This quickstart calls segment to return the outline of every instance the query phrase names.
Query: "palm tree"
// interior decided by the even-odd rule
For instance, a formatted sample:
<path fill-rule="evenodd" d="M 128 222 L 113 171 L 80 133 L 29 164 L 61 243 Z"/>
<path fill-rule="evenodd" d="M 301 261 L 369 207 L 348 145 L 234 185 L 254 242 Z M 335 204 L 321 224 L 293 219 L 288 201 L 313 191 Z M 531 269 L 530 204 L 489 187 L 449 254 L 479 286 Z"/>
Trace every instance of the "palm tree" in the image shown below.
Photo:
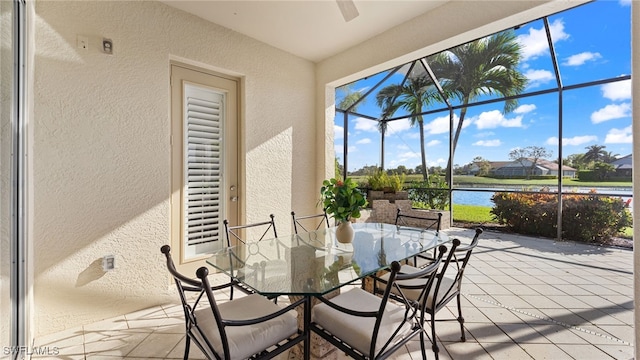
<path fill-rule="evenodd" d="M 454 134 L 452 155 L 448 162 L 447 177 L 451 166 L 469 103 L 482 95 L 491 95 L 496 94 L 508 97 L 520 94 L 525 88 L 527 81 L 526 77 L 518 71 L 517 67 L 521 58 L 521 46 L 516 40 L 516 36 L 514 30 L 508 30 L 503 32 L 456 47 L 429 57 L 427 61 L 448 97 L 454 97 L 460 100 L 462 104 L 460 111 L 458 124 Z M 517 100 L 510 99 L 505 101 L 503 113 L 512 112 L 517 106 Z"/>
<path fill-rule="evenodd" d="M 599 145 L 592 145 L 584 148 L 588 150 L 587 151 L 584 155 L 584 160 L 587 162 L 596 162 L 604 158 L 607 154 L 608 153 L 604 150 L 607 146 Z"/>
<path fill-rule="evenodd" d="M 384 134 L 386 131 L 387 121 L 397 110 L 402 108 L 408 112 L 411 126 L 418 125 L 420 134 L 421 156 L 422 166 L 421 171 L 425 181 L 429 181 L 426 163 L 426 158 L 424 134 L 423 109 L 438 99 L 437 96 L 437 91 L 431 79 L 425 75 L 413 77 L 408 77 L 404 83 L 389 85 L 381 89 L 376 96 L 377 104 L 382 110 L 382 115 L 379 124 L 380 131 Z"/>
<path fill-rule="evenodd" d="M 605 152 L 602 157 L 602 161 L 605 163 L 610 163 L 616 160 L 617 160 L 620 155 L 621 154 L 613 154 L 613 153 L 609 151 L 610 152 Z"/>
<path fill-rule="evenodd" d="M 339 87 L 336 90 L 338 97 L 341 98 L 339 102 L 336 107 L 340 110 L 348 110 L 355 111 L 361 105 L 365 103 L 366 98 L 362 98 L 363 94 L 361 90 L 354 90 L 353 87 L 354 83 L 349 83 L 351 84 L 346 84 Z M 348 108 L 353 107 L 350 109 Z"/>

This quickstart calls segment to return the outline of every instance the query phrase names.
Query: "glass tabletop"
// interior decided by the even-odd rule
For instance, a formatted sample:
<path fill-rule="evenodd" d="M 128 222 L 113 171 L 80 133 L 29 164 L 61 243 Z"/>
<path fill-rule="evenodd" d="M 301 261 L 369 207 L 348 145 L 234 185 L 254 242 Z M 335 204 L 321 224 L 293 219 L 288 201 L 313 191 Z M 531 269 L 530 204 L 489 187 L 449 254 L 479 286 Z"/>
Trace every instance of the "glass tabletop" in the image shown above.
<path fill-rule="evenodd" d="M 354 240 L 348 244 L 338 243 L 335 238 L 335 227 L 294 235 L 290 235 L 223 249 L 214 253 L 206 262 L 211 265 L 264 295 L 321 295 L 347 284 L 387 268 L 392 262 L 408 259 L 415 255 L 435 248 L 449 241 L 446 233 L 384 223 L 354 223 Z"/>

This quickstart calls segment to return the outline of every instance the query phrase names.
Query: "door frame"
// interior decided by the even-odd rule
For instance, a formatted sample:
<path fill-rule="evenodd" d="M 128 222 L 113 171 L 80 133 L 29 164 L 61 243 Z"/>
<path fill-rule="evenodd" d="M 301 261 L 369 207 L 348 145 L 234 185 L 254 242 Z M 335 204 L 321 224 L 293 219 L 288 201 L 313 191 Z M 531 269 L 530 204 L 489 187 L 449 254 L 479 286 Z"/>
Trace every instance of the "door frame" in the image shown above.
<path fill-rule="evenodd" d="M 241 142 L 241 117 L 240 108 L 242 83 L 240 78 L 215 71 L 177 61 L 170 61 L 170 105 L 171 181 L 171 233 L 171 244 L 174 251 L 174 260 L 179 271 L 189 274 L 194 274 L 196 269 L 203 264 L 208 255 L 204 255 L 185 259 L 184 252 L 182 189 L 183 185 L 183 145 L 182 134 L 184 122 L 183 113 L 182 83 L 174 84 L 173 72 L 178 71 L 181 75 L 186 75 L 182 81 L 215 89 L 228 94 L 225 102 L 226 114 L 223 135 L 225 139 L 223 153 L 224 159 L 223 190 L 223 199 L 224 215 L 231 223 L 239 223 L 240 215 L 244 213 L 244 173 L 243 169 L 244 159 Z M 230 82 L 234 82 L 235 90 L 224 87 Z M 221 230 L 221 247 L 225 246 L 223 234 Z M 236 197 L 238 201 L 231 201 L 231 197 Z M 235 184 L 235 190 L 229 189 Z"/>

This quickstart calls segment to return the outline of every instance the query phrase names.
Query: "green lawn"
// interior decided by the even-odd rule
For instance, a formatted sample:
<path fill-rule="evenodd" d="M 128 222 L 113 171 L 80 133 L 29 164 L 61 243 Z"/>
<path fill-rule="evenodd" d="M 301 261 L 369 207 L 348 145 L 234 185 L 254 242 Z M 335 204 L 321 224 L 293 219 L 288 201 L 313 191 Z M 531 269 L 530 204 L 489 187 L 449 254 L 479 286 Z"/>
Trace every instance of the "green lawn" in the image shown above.
<path fill-rule="evenodd" d="M 496 222 L 490 213 L 491 207 L 480 206 L 472 205 L 459 205 L 453 204 L 453 220 L 457 222 L 472 223 L 481 224 L 490 223 L 494 223 Z"/>

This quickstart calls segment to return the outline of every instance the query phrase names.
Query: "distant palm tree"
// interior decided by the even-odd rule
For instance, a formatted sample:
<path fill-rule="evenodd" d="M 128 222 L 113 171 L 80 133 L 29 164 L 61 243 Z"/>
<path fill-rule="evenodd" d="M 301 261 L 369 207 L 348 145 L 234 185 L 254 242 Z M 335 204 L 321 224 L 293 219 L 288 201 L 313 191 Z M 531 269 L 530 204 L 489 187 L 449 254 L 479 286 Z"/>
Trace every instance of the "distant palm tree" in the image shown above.
<path fill-rule="evenodd" d="M 617 160 L 620 155 L 621 154 L 614 154 L 611 152 L 606 152 L 603 154 L 602 161 L 606 163 L 610 163 L 616 160 Z"/>
<path fill-rule="evenodd" d="M 424 181 L 429 181 L 426 159 L 424 132 L 423 110 L 433 102 L 438 100 L 437 90 L 429 77 L 423 75 L 415 77 L 408 77 L 406 81 L 402 84 L 395 84 L 387 86 L 381 89 L 376 96 L 377 104 L 382 110 L 381 120 L 379 123 L 379 129 L 384 135 L 387 127 L 387 121 L 397 110 L 402 108 L 408 112 L 411 126 L 418 125 L 420 134 L 421 156 L 422 165 L 421 170 Z"/>
<path fill-rule="evenodd" d="M 336 90 L 338 97 L 341 98 L 339 102 L 336 107 L 340 110 L 346 110 L 352 107 L 350 110 L 355 112 L 359 106 L 364 104 L 367 98 L 362 98 L 363 94 L 361 90 L 354 90 L 353 87 L 354 83 L 350 83 L 339 87 Z"/>
<path fill-rule="evenodd" d="M 508 97 L 520 94 L 525 88 L 527 81 L 526 77 L 518 71 L 517 67 L 521 59 L 521 46 L 516 40 L 516 36 L 514 30 L 508 30 L 491 36 L 474 41 L 428 57 L 427 61 L 448 97 L 454 97 L 459 99 L 463 106 L 460 110 L 459 119 L 454 135 L 452 154 L 448 164 L 447 175 L 453 162 L 453 155 L 457 146 L 469 103 L 482 95 L 489 95 L 496 94 Z M 517 107 L 518 103 L 516 99 L 505 100 L 503 113 L 511 112 Z"/>
<path fill-rule="evenodd" d="M 604 150 L 607 146 L 599 145 L 592 145 L 584 148 L 588 150 L 587 151 L 584 155 L 584 160 L 588 162 L 596 162 L 604 158 L 607 154 L 608 153 Z"/>

